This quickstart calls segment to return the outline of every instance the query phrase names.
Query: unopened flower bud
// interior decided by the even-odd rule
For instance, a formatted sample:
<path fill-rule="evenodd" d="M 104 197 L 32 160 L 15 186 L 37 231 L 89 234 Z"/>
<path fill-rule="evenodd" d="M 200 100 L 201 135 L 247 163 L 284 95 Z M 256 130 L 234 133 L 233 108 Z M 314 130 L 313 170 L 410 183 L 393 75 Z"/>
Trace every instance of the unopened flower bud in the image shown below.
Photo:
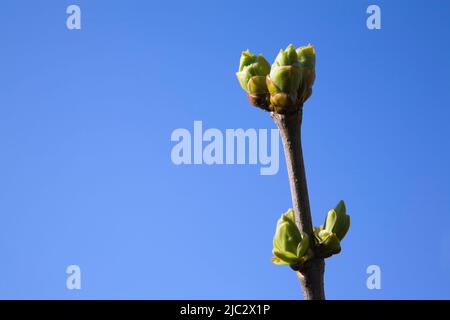
<path fill-rule="evenodd" d="M 310 45 L 299 47 L 296 52 L 298 56 L 299 62 L 301 66 L 303 78 L 302 76 L 302 83 L 299 89 L 299 95 L 302 102 L 303 103 L 311 96 L 312 92 L 312 87 L 314 83 L 316 75 L 315 70 L 316 56 L 314 47 Z"/>
<path fill-rule="evenodd" d="M 257 56 L 253 54 L 248 50 L 241 54 L 239 70 L 236 74 L 241 86 L 248 94 L 249 101 L 254 105 L 264 109 L 268 111 L 269 105 L 269 94 L 265 78 L 270 73 L 270 65 L 262 55 Z"/>
<path fill-rule="evenodd" d="M 286 113 L 298 111 L 301 103 L 298 96 L 299 87 L 302 80 L 301 66 L 295 49 L 293 45 L 289 45 L 285 51 L 281 50 L 272 66 L 269 77 L 267 75 L 267 86 L 270 93 L 270 101 L 273 108 L 276 113 Z"/>

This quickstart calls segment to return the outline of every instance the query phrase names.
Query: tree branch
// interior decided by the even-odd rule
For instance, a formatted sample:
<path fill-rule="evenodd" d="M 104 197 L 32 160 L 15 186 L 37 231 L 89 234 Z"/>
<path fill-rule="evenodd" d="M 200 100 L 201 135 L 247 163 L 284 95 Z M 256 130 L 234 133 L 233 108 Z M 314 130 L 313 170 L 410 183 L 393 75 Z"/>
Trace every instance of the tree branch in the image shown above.
<path fill-rule="evenodd" d="M 308 235 L 312 241 L 310 241 L 311 250 L 315 252 L 315 245 L 307 185 L 303 156 L 301 140 L 302 106 L 299 111 L 292 114 L 282 114 L 272 113 L 272 117 L 279 128 L 283 143 L 287 168 L 289 177 L 290 186 L 293 208 L 295 215 L 296 223 L 300 230 Z M 310 300 L 320 300 L 325 299 L 323 277 L 325 265 L 324 260 L 313 257 L 297 274 L 302 284 L 305 299 Z"/>

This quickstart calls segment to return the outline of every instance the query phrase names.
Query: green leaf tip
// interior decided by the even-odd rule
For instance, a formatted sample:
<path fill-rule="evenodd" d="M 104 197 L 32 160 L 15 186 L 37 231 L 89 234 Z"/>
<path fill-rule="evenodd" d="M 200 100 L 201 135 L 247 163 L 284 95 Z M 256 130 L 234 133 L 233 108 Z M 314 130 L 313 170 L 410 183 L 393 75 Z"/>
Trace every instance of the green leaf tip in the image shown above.
<path fill-rule="evenodd" d="M 314 228 L 314 233 L 317 244 L 317 249 L 319 256 L 326 258 L 341 251 L 340 243 L 344 238 L 348 231 L 350 226 L 350 216 L 346 214 L 346 207 L 344 201 L 340 201 L 334 209 L 330 209 L 327 215 L 323 226 Z"/>

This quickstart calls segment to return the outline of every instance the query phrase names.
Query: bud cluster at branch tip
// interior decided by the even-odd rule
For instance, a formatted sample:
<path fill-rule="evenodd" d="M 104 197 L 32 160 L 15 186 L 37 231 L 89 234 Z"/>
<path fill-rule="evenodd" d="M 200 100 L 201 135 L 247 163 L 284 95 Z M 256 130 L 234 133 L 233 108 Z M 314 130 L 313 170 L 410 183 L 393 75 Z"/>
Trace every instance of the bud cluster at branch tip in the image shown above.
<path fill-rule="evenodd" d="M 300 47 L 297 49 L 291 44 L 284 50 L 280 51 L 271 67 L 262 55 L 257 56 L 253 54 L 248 50 L 242 53 L 240 63 L 239 70 L 236 74 L 239 81 L 243 89 L 247 92 L 250 103 L 265 110 L 281 114 L 293 113 L 299 110 L 307 99 L 311 96 L 315 77 L 315 63 L 316 59 L 314 47 L 310 45 Z"/>

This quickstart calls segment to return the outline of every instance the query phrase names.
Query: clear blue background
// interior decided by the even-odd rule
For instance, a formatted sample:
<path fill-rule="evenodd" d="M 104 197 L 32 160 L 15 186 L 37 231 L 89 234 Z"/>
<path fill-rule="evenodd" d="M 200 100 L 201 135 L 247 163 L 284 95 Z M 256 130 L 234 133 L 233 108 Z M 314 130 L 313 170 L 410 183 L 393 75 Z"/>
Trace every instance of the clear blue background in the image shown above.
<path fill-rule="evenodd" d="M 327 260 L 326 283 L 328 299 L 450 298 L 450 174 L 449 127 L 450 3 L 442 1 L 284 1 L 278 4 L 273 1 L 76 1 L 82 11 L 82 30 L 69 31 L 66 27 L 66 9 L 73 1 L 3 1 L 0 9 L 0 298 L 138 298 L 214 298 L 297 299 L 302 295 L 294 272 L 270 263 L 273 236 L 276 220 L 290 205 L 290 195 L 283 155 L 280 149 L 280 172 L 274 176 L 259 176 L 259 165 L 174 166 L 170 158 L 172 130 L 180 127 L 192 130 L 193 120 L 202 120 L 205 128 L 275 128 L 268 114 L 249 106 L 235 76 L 241 50 L 263 52 L 270 61 L 292 41 L 296 46 L 311 42 L 317 48 L 317 78 L 313 96 L 305 106 L 304 127 L 304 148 L 313 214 L 316 224 L 321 224 L 326 211 L 345 198 L 353 223 L 340 255 Z M 82 291 L 66 290 L 66 266 L 77 263 L 82 269 Z M 366 28 L 366 7 L 375 2 L 382 10 L 382 30 L 372 32 Z M 382 290 L 368 290 L 366 268 L 375 263 L 382 269 Z"/>

